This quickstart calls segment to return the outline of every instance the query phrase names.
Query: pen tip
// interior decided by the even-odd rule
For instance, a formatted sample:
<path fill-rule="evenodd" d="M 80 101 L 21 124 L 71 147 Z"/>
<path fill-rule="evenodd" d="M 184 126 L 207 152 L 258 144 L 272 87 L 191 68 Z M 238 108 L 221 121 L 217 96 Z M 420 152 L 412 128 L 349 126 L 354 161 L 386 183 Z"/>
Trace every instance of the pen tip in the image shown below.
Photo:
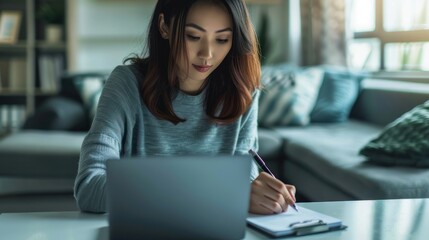
<path fill-rule="evenodd" d="M 292 207 L 293 207 L 295 211 L 299 212 L 298 208 L 297 208 L 296 204 L 293 204 Z"/>

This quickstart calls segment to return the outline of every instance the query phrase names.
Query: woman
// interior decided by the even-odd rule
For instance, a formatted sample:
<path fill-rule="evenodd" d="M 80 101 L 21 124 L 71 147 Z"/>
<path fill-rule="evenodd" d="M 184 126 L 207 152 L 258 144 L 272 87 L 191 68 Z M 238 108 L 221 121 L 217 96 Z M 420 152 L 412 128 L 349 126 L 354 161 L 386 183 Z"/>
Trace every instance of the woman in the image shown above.
<path fill-rule="evenodd" d="M 106 212 L 105 184 L 106 180 L 105 165 L 107 159 L 118 159 L 125 156 L 205 154 L 248 154 L 248 149 L 257 149 L 257 121 L 260 69 L 255 33 L 250 22 L 247 10 L 243 0 L 158 0 L 150 23 L 148 37 L 148 56 L 130 58 L 132 64 L 115 68 L 105 85 L 92 126 L 83 143 L 75 186 L 75 196 L 81 210 L 93 212 Z M 253 213 L 268 214 L 284 212 L 290 204 L 295 202 L 295 187 L 287 185 L 265 173 L 258 174 L 257 168 L 253 163 L 250 204 L 249 211 Z"/>

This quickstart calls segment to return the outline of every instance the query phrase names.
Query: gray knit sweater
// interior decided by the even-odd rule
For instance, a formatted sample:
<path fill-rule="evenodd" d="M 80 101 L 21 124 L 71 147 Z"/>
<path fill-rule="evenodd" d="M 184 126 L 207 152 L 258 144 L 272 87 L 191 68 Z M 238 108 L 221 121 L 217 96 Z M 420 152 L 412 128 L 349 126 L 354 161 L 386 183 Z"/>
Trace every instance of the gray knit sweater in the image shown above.
<path fill-rule="evenodd" d="M 169 156 L 191 154 L 216 154 L 247 155 L 250 148 L 257 150 L 258 146 L 257 133 L 257 119 L 259 91 L 255 91 L 252 104 L 248 111 L 235 122 L 227 125 L 217 125 L 210 122 L 203 109 L 204 91 L 195 97 L 179 91 L 173 102 L 174 113 L 187 121 L 175 125 L 168 121 L 158 119 L 151 114 L 144 104 L 139 95 L 137 78 L 138 72 L 133 65 L 116 67 L 105 84 L 98 105 L 97 111 L 91 127 L 82 144 L 77 177 L 75 181 L 75 197 L 81 210 L 93 212 L 106 212 L 106 160 L 111 159 L 118 159 L 130 156 L 141 156 L 156 155 Z M 251 175 L 253 180 L 257 175 L 258 169 L 254 163 Z"/>

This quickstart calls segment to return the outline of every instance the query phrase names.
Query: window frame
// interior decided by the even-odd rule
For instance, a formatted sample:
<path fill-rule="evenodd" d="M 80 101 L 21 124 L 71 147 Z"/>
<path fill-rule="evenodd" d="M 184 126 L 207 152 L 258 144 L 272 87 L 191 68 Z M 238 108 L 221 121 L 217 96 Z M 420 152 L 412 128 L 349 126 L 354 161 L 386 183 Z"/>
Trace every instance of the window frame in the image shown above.
<path fill-rule="evenodd" d="M 375 28 L 373 31 L 357 32 L 352 32 L 353 39 L 366 39 L 373 38 L 377 39 L 380 43 L 380 47 L 379 51 L 380 57 L 380 70 L 372 72 L 373 77 L 382 78 L 388 77 L 390 78 L 394 78 L 399 80 L 403 79 L 410 80 L 418 82 L 429 82 L 429 71 L 422 70 L 420 71 L 387 71 L 385 68 L 385 45 L 389 43 L 421 42 L 429 42 L 429 29 L 421 30 L 393 31 L 385 31 L 383 27 L 384 16 L 383 11 L 383 0 L 375 0 Z"/>

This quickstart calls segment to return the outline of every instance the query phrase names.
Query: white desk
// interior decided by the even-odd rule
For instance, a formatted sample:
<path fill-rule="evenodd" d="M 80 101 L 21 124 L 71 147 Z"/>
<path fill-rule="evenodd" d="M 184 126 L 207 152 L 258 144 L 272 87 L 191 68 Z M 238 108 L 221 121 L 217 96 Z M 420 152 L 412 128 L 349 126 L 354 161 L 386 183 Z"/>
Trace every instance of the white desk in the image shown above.
<path fill-rule="evenodd" d="M 367 239 L 376 240 L 412 240 L 429 239 L 429 199 L 405 199 L 401 200 L 361 201 L 327 202 L 303 203 L 298 205 L 340 218 L 349 227 L 345 230 L 301 237 L 287 238 L 304 240 L 311 239 L 325 239 L 334 240 L 338 239 L 351 240 L 363 240 Z M 28 240 L 56 240 L 60 239 L 71 240 L 97 240 L 108 239 L 108 224 L 106 215 L 88 214 L 77 212 L 42 212 L 38 213 L 5 213 L 0 215 L 0 238 L 11 240 L 19 239 Z M 268 237 L 255 230 L 247 228 L 245 239 L 263 239 Z"/>

